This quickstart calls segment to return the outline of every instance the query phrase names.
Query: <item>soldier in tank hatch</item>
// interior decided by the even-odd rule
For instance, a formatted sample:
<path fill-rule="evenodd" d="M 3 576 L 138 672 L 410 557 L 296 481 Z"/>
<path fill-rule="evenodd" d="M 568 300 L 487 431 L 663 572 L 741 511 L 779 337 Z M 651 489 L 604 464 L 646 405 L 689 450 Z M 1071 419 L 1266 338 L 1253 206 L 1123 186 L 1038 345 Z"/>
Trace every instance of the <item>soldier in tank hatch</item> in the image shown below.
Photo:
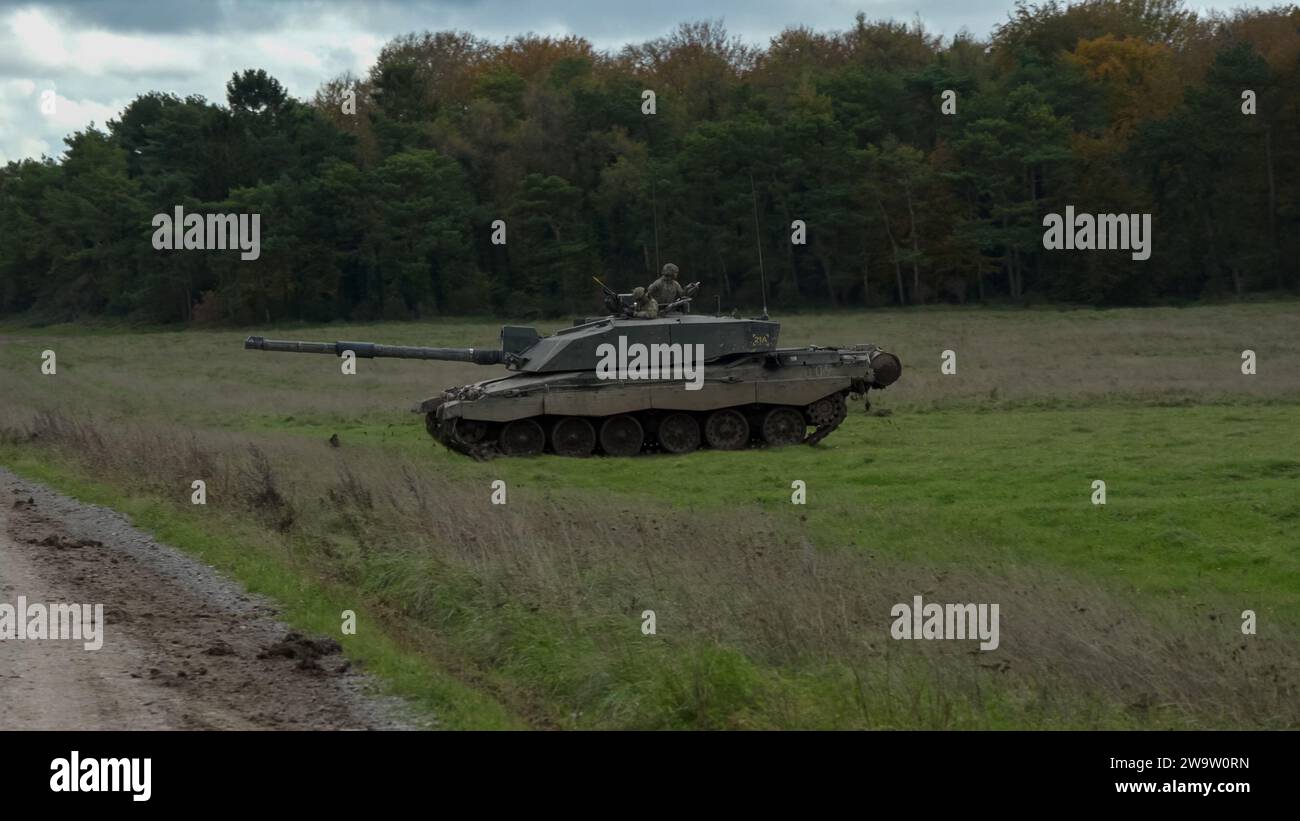
<path fill-rule="evenodd" d="M 684 297 L 692 297 L 698 289 L 700 283 L 693 283 L 684 288 L 677 280 L 679 271 L 678 266 L 672 263 L 666 263 L 663 267 L 660 277 L 649 286 L 648 293 L 659 305 L 666 306 Z"/>
<path fill-rule="evenodd" d="M 632 295 L 633 299 L 632 314 L 635 318 L 654 318 L 658 316 L 658 306 L 657 301 L 649 295 L 646 288 L 638 286 L 633 290 Z"/>

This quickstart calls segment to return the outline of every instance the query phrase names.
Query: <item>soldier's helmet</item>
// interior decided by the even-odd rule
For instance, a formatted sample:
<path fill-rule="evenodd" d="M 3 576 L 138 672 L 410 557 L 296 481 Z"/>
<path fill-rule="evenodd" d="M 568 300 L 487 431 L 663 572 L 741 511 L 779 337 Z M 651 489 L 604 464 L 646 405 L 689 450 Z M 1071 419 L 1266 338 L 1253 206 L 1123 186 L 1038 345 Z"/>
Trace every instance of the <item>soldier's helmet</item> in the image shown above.
<path fill-rule="evenodd" d="M 678 266 L 672 263 L 666 263 L 662 269 L 662 275 L 675 280 L 679 271 Z"/>
<path fill-rule="evenodd" d="M 635 301 L 639 302 L 644 299 L 647 290 L 641 286 L 637 286 L 632 292 L 632 296 Z"/>

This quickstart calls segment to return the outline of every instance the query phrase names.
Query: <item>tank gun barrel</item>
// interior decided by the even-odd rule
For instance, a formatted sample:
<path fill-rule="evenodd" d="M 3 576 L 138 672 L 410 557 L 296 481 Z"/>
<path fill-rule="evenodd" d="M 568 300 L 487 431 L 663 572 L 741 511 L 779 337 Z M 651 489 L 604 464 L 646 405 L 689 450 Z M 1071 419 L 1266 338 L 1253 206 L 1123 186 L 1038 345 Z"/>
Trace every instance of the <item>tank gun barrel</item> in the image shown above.
<path fill-rule="evenodd" d="M 345 341 L 327 342 L 292 341 L 267 339 L 259 336 L 249 336 L 244 343 L 245 349 L 281 352 L 326 354 L 340 356 L 346 351 L 352 351 L 357 358 L 384 358 L 417 359 L 470 362 L 481 365 L 491 365 L 503 363 L 506 359 L 500 349 L 452 348 L 383 345 L 374 343 Z"/>

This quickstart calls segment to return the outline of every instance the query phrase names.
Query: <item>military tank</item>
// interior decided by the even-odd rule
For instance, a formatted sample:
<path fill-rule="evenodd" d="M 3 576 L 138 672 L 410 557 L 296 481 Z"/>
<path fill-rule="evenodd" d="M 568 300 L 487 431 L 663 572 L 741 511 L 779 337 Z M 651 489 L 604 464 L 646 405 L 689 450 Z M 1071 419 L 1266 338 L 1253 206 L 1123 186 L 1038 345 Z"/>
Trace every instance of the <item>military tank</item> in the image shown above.
<path fill-rule="evenodd" d="M 510 373 L 468 385 L 451 387 L 413 408 L 424 416 L 429 434 L 449 449 L 478 459 L 550 453 L 578 457 L 600 453 L 619 458 L 652 451 L 683 455 L 702 447 L 723 450 L 819 443 L 846 419 L 848 398 L 888 387 L 902 375 L 899 358 L 869 343 L 845 347 L 778 347 L 780 324 L 767 318 L 691 314 L 677 302 L 654 318 L 631 317 L 631 294 L 620 294 L 609 315 L 575 320 L 574 325 L 543 337 L 533 327 L 503 326 L 497 349 L 390 346 L 365 342 L 299 342 L 247 337 L 245 349 L 341 356 L 350 351 L 357 358 L 403 358 L 467 362 L 486 366 L 503 365 Z"/>

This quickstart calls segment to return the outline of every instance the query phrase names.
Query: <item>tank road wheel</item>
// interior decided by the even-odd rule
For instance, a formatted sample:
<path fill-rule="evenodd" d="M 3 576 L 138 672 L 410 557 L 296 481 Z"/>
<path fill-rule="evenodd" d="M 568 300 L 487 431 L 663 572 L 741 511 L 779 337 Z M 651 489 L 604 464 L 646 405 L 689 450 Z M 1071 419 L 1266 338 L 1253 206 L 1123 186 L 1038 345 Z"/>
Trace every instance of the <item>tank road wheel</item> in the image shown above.
<path fill-rule="evenodd" d="M 601 426 L 599 436 L 601 447 L 608 456 L 627 457 L 638 455 L 644 443 L 644 431 L 639 421 L 631 415 L 618 415 L 606 419 Z"/>
<path fill-rule="evenodd" d="M 591 455 L 596 443 L 596 434 L 592 425 L 587 419 L 580 417 L 562 417 L 553 424 L 551 431 L 551 441 L 554 452 L 558 455 L 573 457 L 585 457 Z"/>
<path fill-rule="evenodd" d="M 776 407 L 768 411 L 763 419 L 761 427 L 762 438 L 770 446 L 782 446 L 798 444 L 803 441 L 807 425 L 803 413 L 791 407 Z"/>
<path fill-rule="evenodd" d="M 704 437 L 710 447 L 719 450 L 738 450 L 746 447 L 750 436 L 749 425 L 745 418 L 739 411 L 732 409 L 723 409 L 713 412 L 707 419 L 704 428 Z"/>
<path fill-rule="evenodd" d="M 660 423 L 658 429 L 658 438 L 661 448 L 666 452 L 676 454 L 688 453 L 698 449 L 701 439 L 699 422 L 691 415 L 684 413 L 673 413 L 663 419 Z"/>
<path fill-rule="evenodd" d="M 544 450 L 545 440 L 545 435 L 541 426 L 536 420 L 528 418 L 511 421 L 505 425 L 500 434 L 499 443 L 501 451 L 508 456 L 524 456 L 540 454 Z"/>
<path fill-rule="evenodd" d="M 455 437 L 463 443 L 471 445 L 479 444 L 486 439 L 489 428 L 485 421 L 460 418 L 453 421 L 452 430 Z"/>

